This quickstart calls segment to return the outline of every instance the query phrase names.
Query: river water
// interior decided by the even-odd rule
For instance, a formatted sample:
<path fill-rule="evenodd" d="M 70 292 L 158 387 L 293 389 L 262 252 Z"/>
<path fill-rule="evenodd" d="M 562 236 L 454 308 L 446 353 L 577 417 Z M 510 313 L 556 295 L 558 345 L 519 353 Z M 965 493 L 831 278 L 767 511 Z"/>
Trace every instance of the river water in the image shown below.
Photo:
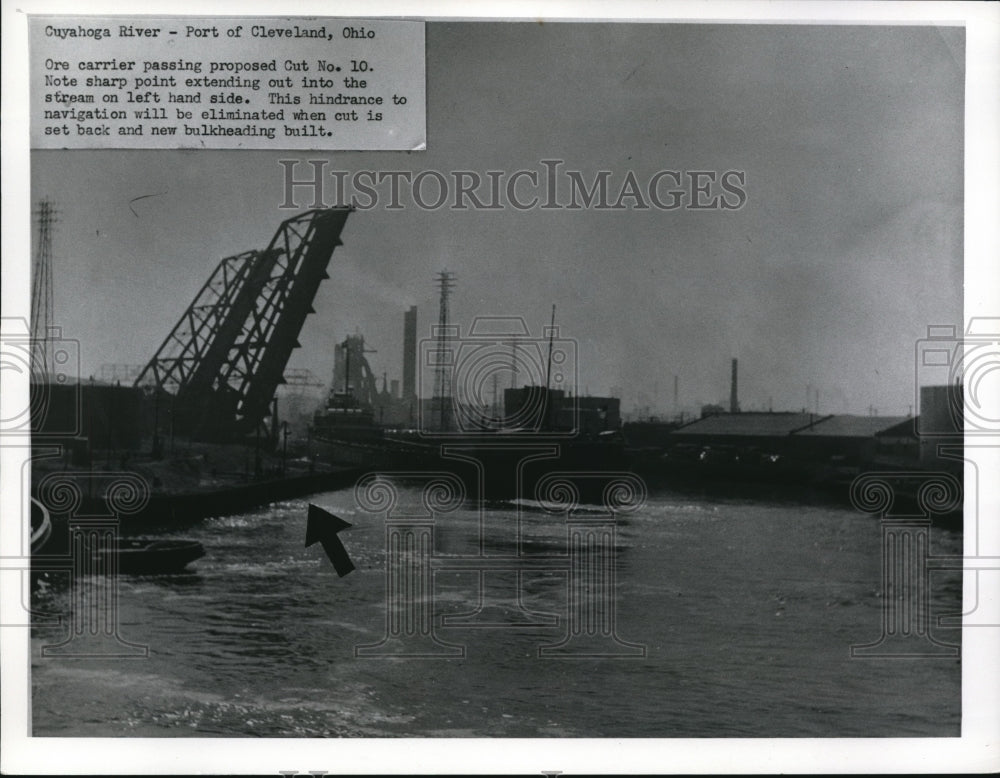
<path fill-rule="evenodd" d="M 699 499 L 665 492 L 653 493 L 639 511 L 619 517 L 614 544 L 614 630 L 622 656 L 539 656 L 539 647 L 559 644 L 567 632 L 569 571 L 555 563 L 520 573 L 487 572 L 482 626 L 450 625 L 435 629 L 440 643 L 465 647 L 465 657 L 396 658 L 355 656 L 355 647 L 380 643 L 386 633 L 386 527 L 381 517 L 359 509 L 352 489 L 277 504 L 156 536 L 197 539 L 207 552 L 182 575 L 118 578 L 118 636 L 148 647 L 148 657 L 131 659 L 41 657 L 41 647 L 65 639 L 66 627 L 37 625 L 32 632 L 32 734 L 43 736 L 250 736 L 277 737 L 400 736 L 629 737 L 959 736 L 961 716 L 961 668 L 958 658 L 851 658 L 851 645 L 876 642 L 882 632 L 881 530 L 877 519 L 839 508 Z M 434 556 L 515 553 L 511 532 L 520 515 L 523 553 L 566 554 L 567 529 L 562 517 L 508 503 L 485 509 L 469 504 L 438 518 L 434 531 Z M 339 579 L 319 545 L 304 548 L 307 503 L 315 503 L 354 524 L 340 536 L 357 570 Z M 432 597 L 436 618 L 473 611 L 479 603 L 478 571 L 438 571 Z M 960 576 L 942 572 L 931 576 L 931 615 L 960 612 Z M 35 593 L 36 608 L 65 615 L 73 598 L 69 585 L 56 580 Z M 536 625 L 511 627 L 491 597 L 517 590 Z M 933 527 L 931 553 L 961 555 L 961 535 Z M 959 643 L 961 631 L 933 626 L 932 633 L 940 642 Z"/>

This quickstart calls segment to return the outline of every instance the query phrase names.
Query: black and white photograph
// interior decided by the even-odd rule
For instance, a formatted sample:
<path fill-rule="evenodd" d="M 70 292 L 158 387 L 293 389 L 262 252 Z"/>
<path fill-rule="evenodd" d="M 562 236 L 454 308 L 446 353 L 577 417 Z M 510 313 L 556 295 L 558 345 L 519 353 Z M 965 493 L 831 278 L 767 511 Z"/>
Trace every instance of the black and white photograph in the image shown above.
<path fill-rule="evenodd" d="M 642 5 L 648 19 L 573 13 L 474 18 L 342 6 L 55 8 L 36 3 L 3 14 L 23 63 L 4 52 L 5 233 L 3 264 L 3 654 L 8 771 L 103 772 L 616 772 L 997 769 L 995 652 L 1000 641 L 1000 537 L 994 475 L 1000 463 L 1000 305 L 998 295 L 997 7 L 944 2 L 915 15 L 908 4 L 736 5 L 724 19 L 699 8 Z M 80 761 L 43 755 L 65 743 L 82 748 Z"/>

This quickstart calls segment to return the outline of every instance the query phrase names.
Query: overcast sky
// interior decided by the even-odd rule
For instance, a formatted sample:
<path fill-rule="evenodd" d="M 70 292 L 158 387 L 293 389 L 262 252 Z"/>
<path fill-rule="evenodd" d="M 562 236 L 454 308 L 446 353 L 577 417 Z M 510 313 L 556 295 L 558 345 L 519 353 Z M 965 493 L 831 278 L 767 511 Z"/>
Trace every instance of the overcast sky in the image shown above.
<path fill-rule="evenodd" d="M 466 211 L 379 208 L 351 215 L 291 365 L 329 377 L 333 343 L 357 329 L 377 352 L 368 356 L 376 373 L 400 378 L 403 310 L 416 303 L 422 333 L 438 318 L 433 275 L 444 266 L 458 274 L 452 318 L 465 329 L 476 315 L 522 315 L 539 335 L 555 302 L 562 335 L 579 339 L 580 389 L 599 394 L 621 385 L 626 404 L 656 402 L 668 411 L 676 374 L 685 406 L 728 399 L 730 358 L 739 357 L 742 407 L 797 409 L 804 405 L 807 383 L 819 388 L 822 411 L 904 413 L 913 401 L 914 345 L 929 324 L 962 322 L 962 279 L 964 34 L 961 28 L 731 25 L 427 24 L 427 152 L 307 153 L 176 151 L 33 152 L 33 199 L 48 195 L 61 213 L 54 244 L 55 322 L 82 342 L 84 375 L 98 374 L 102 363 L 147 362 L 221 257 L 265 245 L 282 219 L 282 159 L 327 159 L 334 170 L 542 170 L 540 159 L 559 159 L 588 176 L 607 169 L 615 192 L 630 170 L 642 183 L 659 170 L 745 171 L 747 200 L 742 210 Z"/>

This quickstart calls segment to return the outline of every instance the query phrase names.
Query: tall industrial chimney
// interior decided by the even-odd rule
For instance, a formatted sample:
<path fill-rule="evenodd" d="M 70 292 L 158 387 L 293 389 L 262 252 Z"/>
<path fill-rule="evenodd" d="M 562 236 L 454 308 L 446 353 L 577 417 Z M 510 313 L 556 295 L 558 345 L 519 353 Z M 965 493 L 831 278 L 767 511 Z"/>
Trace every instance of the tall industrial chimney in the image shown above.
<path fill-rule="evenodd" d="M 730 413 L 739 413 L 738 388 L 738 359 L 732 358 L 731 377 Z"/>
<path fill-rule="evenodd" d="M 403 399 L 413 399 L 417 396 L 416 385 L 417 334 L 417 306 L 412 306 L 404 314 L 403 361 Z"/>

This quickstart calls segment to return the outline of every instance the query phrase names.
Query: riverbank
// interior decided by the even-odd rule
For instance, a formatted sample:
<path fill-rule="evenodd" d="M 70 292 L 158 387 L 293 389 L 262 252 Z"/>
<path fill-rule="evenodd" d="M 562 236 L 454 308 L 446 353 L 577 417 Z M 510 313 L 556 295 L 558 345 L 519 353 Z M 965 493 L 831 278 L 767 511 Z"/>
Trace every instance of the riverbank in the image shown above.
<path fill-rule="evenodd" d="M 668 463 L 659 458 L 631 458 L 630 465 L 651 490 L 664 489 L 706 499 L 741 500 L 779 504 L 798 504 L 844 508 L 878 517 L 882 514 L 916 516 L 927 515 L 935 525 L 948 530 L 961 532 L 964 524 L 960 476 L 891 467 L 869 470 L 802 465 L 780 468 L 704 465 L 696 463 Z M 921 494 L 943 476 L 956 486 L 955 494 L 949 496 L 943 493 Z M 889 501 L 881 506 L 883 492 Z M 925 503 L 939 509 L 929 512 Z"/>
<path fill-rule="evenodd" d="M 254 476 L 249 465 L 241 472 L 235 465 L 249 460 L 243 447 L 193 446 L 181 454 L 163 459 L 133 457 L 119 462 L 120 470 L 109 467 L 110 457 L 98 459 L 91 469 L 70 466 L 62 460 L 44 459 L 36 463 L 32 473 L 32 493 L 49 510 L 54 530 L 40 553 L 47 554 L 65 553 L 68 547 L 68 524 L 70 517 L 119 516 L 119 533 L 124 537 L 139 536 L 151 532 L 191 527 L 207 518 L 234 514 L 274 502 L 352 486 L 363 472 L 362 468 L 318 463 L 313 460 L 289 460 L 266 454 L 261 456 Z"/>

